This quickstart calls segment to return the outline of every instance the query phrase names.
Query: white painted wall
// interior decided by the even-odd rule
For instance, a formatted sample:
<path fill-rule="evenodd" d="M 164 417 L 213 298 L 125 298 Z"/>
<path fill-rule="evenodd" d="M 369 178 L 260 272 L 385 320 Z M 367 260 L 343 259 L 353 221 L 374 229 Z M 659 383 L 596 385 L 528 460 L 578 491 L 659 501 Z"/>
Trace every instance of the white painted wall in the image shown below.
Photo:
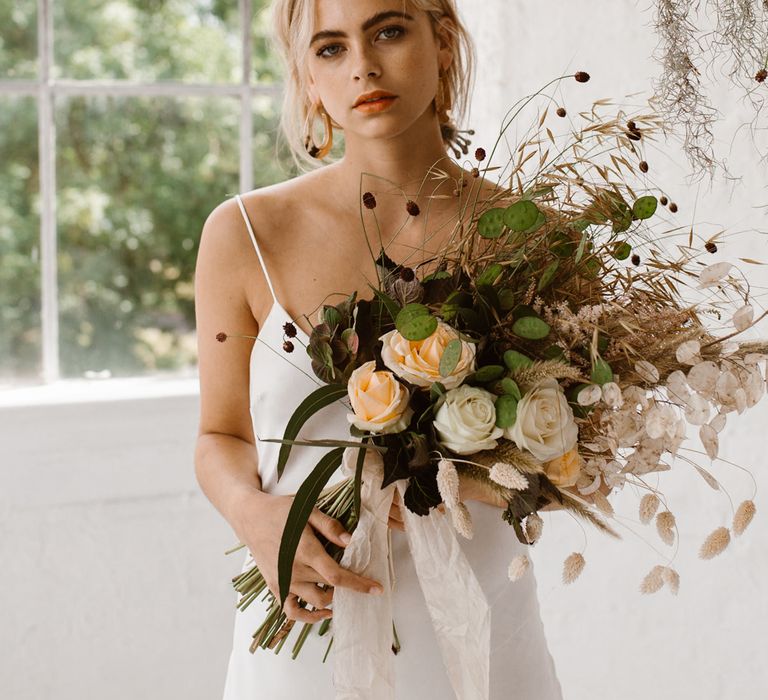
<path fill-rule="evenodd" d="M 197 488 L 192 463 L 198 408 L 194 384 L 121 384 L 59 394 L 5 395 L 0 402 L 0 580 L 0 696 L 20 700 L 107 698 L 111 700 L 178 698 L 200 700 L 221 697 L 236 597 L 228 582 L 239 563 L 239 553 L 226 558 L 222 553 L 236 542 L 233 533 Z M 568 588 L 560 583 L 561 563 L 570 552 L 584 549 L 584 532 L 567 514 L 546 513 L 544 539 L 531 551 L 539 584 L 541 607 L 566 699 L 753 700 L 767 696 L 768 669 L 758 661 L 764 656 L 768 608 L 762 584 L 768 574 L 767 531 L 760 492 L 757 496 L 758 514 L 747 532 L 719 557 L 707 562 L 696 559 L 696 549 L 713 528 L 731 522 L 728 500 L 689 475 L 693 468 L 681 463 L 660 479 L 680 527 L 681 541 L 674 564 L 681 576 L 681 591 L 676 599 L 665 589 L 649 597 L 636 592 L 643 575 L 675 549 L 662 544 L 652 528 L 639 525 L 634 509 L 637 500 L 627 489 L 617 505 L 625 541 L 618 544 L 587 530 L 586 570 Z M 481 52 L 472 124 L 478 131 L 472 147 L 488 144 L 509 105 L 557 75 L 584 69 L 593 76 L 589 84 L 564 83 L 562 100 L 571 115 L 588 108 L 594 99 L 647 91 L 657 68 L 648 58 L 655 45 L 646 6 L 622 0 L 609 3 L 489 0 L 460 0 Z M 712 231 L 720 223 L 734 231 L 765 229 L 765 174 L 744 139 L 736 142 L 730 164 L 745 180 L 733 188 L 719 184 L 710 191 L 684 185 L 686 163 L 676 146 L 661 144 L 646 153 L 654 176 L 680 205 L 677 223 L 708 222 Z M 768 399 L 727 426 L 721 456 L 751 470 L 762 493 L 768 486 L 765 463 Z M 748 474 L 720 462 L 711 468 L 727 489 L 735 505 L 754 494 Z M 735 126 L 751 116 L 738 105 L 738 93 L 721 90 L 718 102 L 728 113 L 718 144 L 726 153 Z M 740 236 L 718 259 L 744 254 L 768 260 L 766 239 L 754 233 Z M 749 269 L 762 286 L 768 279 Z M 625 101 L 641 104 L 640 95 Z"/>

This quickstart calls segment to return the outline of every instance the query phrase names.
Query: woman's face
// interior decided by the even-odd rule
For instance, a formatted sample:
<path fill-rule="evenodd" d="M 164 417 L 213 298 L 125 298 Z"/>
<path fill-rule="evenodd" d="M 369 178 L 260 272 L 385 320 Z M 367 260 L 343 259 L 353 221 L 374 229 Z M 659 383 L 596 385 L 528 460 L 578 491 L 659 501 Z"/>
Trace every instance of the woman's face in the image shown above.
<path fill-rule="evenodd" d="M 437 37 L 433 35 L 430 17 L 402 0 L 316 0 L 315 25 L 308 58 L 310 97 L 313 103 L 321 102 L 333 120 L 345 130 L 347 138 L 353 133 L 370 139 L 398 135 L 423 116 L 436 94 L 439 68 L 447 68 L 451 62 L 450 36 L 443 28 L 436 27 Z M 354 107 L 360 96 L 375 90 L 382 90 L 394 94 L 396 98 L 366 107 Z"/>

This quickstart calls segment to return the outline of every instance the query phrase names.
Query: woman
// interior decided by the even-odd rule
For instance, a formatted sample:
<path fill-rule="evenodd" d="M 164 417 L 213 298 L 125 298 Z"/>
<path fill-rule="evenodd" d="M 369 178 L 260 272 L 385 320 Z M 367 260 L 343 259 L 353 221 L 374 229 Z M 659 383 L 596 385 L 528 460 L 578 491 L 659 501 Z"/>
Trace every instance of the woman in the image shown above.
<path fill-rule="evenodd" d="M 317 448 L 295 449 L 281 481 L 276 478 L 277 443 L 255 442 L 255 437 L 280 437 L 295 406 L 319 384 L 304 349 L 312 325 L 297 313 L 319 309 L 331 293 L 371 298 L 368 283 L 376 279 L 374 258 L 382 244 L 392 259 L 414 267 L 449 246 L 456 221 L 465 215 L 467 197 L 490 197 L 498 188 L 459 166 L 446 155 L 457 132 L 446 119 L 452 100 L 465 107 L 471 72 L 472 45 L 452 0 L 277 0 L 273 3 L 275 34 L 289 69 L 281 126 L 299 163 L 321 165 L 296 178 L 225 201 L 211 213 L 203 229 L 196 274 L 201 410 L 195 469 L 202 489 L 249 550 L 243 569 L 256 561 L 272 593 L 277 594 L 277 555 L 292 496 L 320 457 Z M 562 695 L 541 626 L 533 573 L 511 585 L 502 564 L 524 548 L 501 518 L 497 502 L 463 482 L 460 492 L 474 520 L 475 544 L 458 538 L 492 608 L 491 699 L 556 700 Z M 330 635 L 309 634 L 297 659 L 291 659 L 291 641 L 277 656 L 262 648 L 249 653 L 253 633 L 263 619 L 267 601 L 255 602 L 237 614 L 224 700 L 276 700 L 309 696 L 316 700 L 333 699 L 333 647 L 323 663 Z M 401 648 L 395 659 L 398 698 L 454 698 L 413 566 L 396 503 L 390 513 L 394 619 Z M 365 592 L 377 582 L 340 567 L 321 547 L 316 532 L 344 547 L 342 524 L 315 509 L 298 547 L 286 615 L 297 622 L 318 622 L 329 616 L 335 585 Z M 305 438 L 349 437 L 346 411 L 339 401 L 311 418 L 301 432 Z M 324 165 L 334 127 L 344 131 L 345 153 L 340 160 Z M 215 334 L 221 330 L 259 336 L 252 349 L 242 342 L 216 343 Z M 297 352 L 287 353 L 282 347 L 293 322 Z M 319 114 L 326 125 L 323 142 L 316 143 L 314 119 Z M 360 206 L 362 191 L 375 195 L 375 210 Z M 427 176 L 433 166 L 446 177 Z M 344 478 L 339 469 L 330 484 Z"/>

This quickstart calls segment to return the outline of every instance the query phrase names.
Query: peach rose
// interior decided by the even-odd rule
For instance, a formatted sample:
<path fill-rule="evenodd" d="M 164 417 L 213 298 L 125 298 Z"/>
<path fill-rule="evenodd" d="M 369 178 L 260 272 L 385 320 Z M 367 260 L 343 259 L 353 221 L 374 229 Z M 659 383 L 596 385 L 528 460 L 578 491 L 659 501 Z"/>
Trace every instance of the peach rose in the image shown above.
<path fill-rule="evenodd" d="M 545 463 L 544 468 L 546 476 L 556 485 L 560 487 L 569 487 L 575 485 L 579 477 L 583 459 L 579 454 L 577 448 L 574 447 L 566 453 L 556 458 Z"/>
<path fill-rule="evenodd" d="M 374 371 L 376 362 L 370 360 L 353 371 L 348 381 L 348 394 L 354 413 L 347 413 L 347 420 L 358 428 L 375 433 L 395 433 L 404 430 L 409 423 L 414 411 L 409 405 L 410 395 L 406 387 L 389 371 Z"/>
<path fill-rule="evenodd" d="M 420 341 L 408 341 L 395 329 L 381 336 L 383 344 L 381 354 L 384 364 L 399 377 L 410 383 L 420 387 L 430 387 L 433 382 L 440 382 L 449 390 L 459 386 L 467 375 L 474 371 L 476 348 L 474 344 L 463 340 L 459 361 L 450 376 L 442 377 L 439 372 L 439 364 L 444 351 L 449 342 L 459 337 L 457 331 L 441 319 L 438 319 L 438 327 L 432 335 Z"/>

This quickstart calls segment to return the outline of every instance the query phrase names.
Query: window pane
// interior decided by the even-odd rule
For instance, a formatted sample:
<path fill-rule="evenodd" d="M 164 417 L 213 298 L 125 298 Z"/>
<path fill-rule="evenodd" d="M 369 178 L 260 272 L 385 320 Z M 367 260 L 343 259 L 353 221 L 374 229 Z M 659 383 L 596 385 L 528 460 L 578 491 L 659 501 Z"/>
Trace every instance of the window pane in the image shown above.
<path fill-rule="evenodd" d="M 236 0 L 71 0 L 57 0 L 53 4 L 55 32 L 55 76 L 73 79 L 123 79 L 139 81 L 174 80 L 189 82 L 233 82 L 241 79 L 241 42 L 238 29 L 239 18 Z"/>
<path fill-rule="evenodd" d="M 37 7 L 36 0 L 0 0 L 0 78 L 9 79 L 27 79 L 36 77 L 37 71 L 37 48 L 36 39 L 37 25 Z"/>
<path fill-rule="evenodd" d="M 239 101 L 233 98 L 138 98 L 78 97 L 61 101 L 56 110 L 58 138 L 57 163 L 61 362 L 62 376 L 71 377 L 106 370 L 113 376 L 135 376 L 168 370 L 192 372 L 196 362 L 193 275 L 199 237 L 206 216 L 216 205 L 238 190 L 238 158 Z"/>
<path fill-rule="evenodd" d="M 35 98 L 2 96 L 0 100 L 0 217 L 0 381 L 11 383 L 15 380 L 38 378 L 41 367 L 40 271 L 38 195 L 39 191 L 38 162 L 37 119 Z"/>
<path fill-rule="evenodd" d="M 281 96 L 274 96 L 260 95 L 253 98 L 252 103 L 253 135 L 253 177 L 254 187 L 259 187 L 285 180 L 297 174 L 289 151 L 284 144 L 284 139 L 280 139 L 278 151 L 279 111 L 281 104 Z"/>
<path fill-rule="evenodd" d="M 252 58 L 252 72 L 251 81 L 255 83 L 275 83 L 283 80 L 282 64 L 275 48 L 271 40 L 270 5 L 269 0 L 253 0 L 252 13 L 252 35 L 253 39 Z"/>

